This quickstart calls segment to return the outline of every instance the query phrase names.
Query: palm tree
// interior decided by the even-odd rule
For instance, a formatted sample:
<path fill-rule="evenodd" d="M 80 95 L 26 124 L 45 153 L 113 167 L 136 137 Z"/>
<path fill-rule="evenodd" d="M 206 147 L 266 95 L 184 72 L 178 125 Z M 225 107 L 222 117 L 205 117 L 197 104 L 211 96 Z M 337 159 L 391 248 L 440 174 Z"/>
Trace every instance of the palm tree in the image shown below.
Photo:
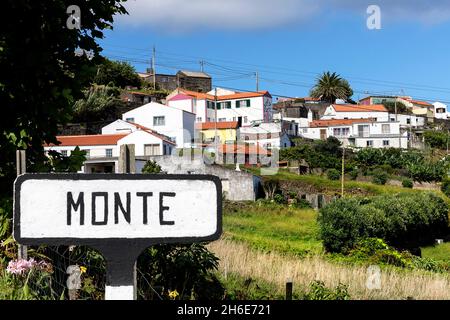
<path fill-rule="evenodd" d="M 336 99 L 340 99 L 347 100 L 353 95 L 353 90 L 352 90 L 348 81 L 342 78 L 337 74 L 335 72 L 331 73 L 327 71 L 317 78 L 317 82 L 310 92 L 311 97 L 315 98 L 319 98 L 330 103 L 334 103 Z"/>

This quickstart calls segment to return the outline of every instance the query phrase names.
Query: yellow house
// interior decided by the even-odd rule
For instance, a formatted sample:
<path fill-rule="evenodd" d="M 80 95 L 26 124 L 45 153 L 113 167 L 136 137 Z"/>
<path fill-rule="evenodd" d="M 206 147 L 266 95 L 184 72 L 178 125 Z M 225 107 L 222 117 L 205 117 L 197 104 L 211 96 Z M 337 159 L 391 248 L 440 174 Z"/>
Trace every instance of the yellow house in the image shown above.
<path fill-rule="evenodd" d="M 216 122 L 218 123 L 213 122 L 197 123 L 195 127 L 198 133 L 199 138 L 202 143 L 210 143 L 214 141 L 215 132 L 217 127 L 217 135 L 220 140 L 220 143 L 224 144 L 229 143 L 235 142 L 237 139 L 237 130 L 239 126 L 237 121 L 229 121 L 227 122 Z"/>

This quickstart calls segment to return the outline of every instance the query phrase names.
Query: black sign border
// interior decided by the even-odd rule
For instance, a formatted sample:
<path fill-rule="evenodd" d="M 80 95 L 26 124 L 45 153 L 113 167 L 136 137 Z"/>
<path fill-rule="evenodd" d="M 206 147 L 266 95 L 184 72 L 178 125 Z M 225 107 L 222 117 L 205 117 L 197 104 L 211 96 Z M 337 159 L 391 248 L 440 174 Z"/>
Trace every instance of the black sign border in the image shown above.
<path fill-rule="evenodd" d="M 25 245 L 38 245 L 42 244 L 53 245 L 83 245 L 95 247 L 109 244 L 112 246 L 127 244 L 134 247 L 144 247 L 156 244 L 186 244 L 200 242 L 208 242 L 218 240 L 222 233 L 222 185 L 219 177 L 212 175 L 190 174 L 112 174 L 93 173 L 93 174 L 74 173 L 27 173 L 17 177 L 14 184 L 13 223 L 13 237 L 19 243 Z M 216 230 L 213 234 L 203 237 L 178 237 L 156 238 L 22 238 L 20 226 L 20 192 L 22 183 L 29 180 L 192 180 L 211 181 L 215 184 L 217 193 L 217 221 Z"/>

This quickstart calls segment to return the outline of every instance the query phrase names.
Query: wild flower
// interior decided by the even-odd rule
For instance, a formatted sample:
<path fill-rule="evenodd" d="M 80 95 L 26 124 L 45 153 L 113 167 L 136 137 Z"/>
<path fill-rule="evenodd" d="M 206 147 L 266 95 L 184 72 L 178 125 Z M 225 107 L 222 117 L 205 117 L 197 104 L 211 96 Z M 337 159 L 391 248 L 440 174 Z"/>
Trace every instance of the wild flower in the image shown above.
<path fill-rule="evenodd" d="M 53 271 L 52 265 L 46 261 L 42 260 L 38 262 L 32 258 L 31 258 L 27 260 L 25 259 L 21 259 L 11 260 L 8 264 L 6 271 L 12 274 L 18 275 L 22 275 L 28 271 L 34 268 L 43 271 L 50 273 Z"/>
<path fill-rule="evenodd" d="M 179 295 L 178 291 L 176 289 L 173 291 L 168 290 L 168 295 L 170 299 L 175 300 Z"/>
<path fill-rule="evenodd" d="M 25 273 L 26 271 L 30 270 L 37 265 L 37 262 L 32 258 L 28 260 L 22 259 L 11 260 L 10 263 L 9 261 L 6 271 L 12 274 L 21 275 Z"/>

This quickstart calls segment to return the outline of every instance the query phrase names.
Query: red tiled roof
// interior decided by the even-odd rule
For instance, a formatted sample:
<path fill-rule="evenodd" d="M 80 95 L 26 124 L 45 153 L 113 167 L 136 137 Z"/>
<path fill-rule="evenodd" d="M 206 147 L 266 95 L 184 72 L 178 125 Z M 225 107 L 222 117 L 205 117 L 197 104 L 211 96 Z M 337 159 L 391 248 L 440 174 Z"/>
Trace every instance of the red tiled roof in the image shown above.
<path fill-rule="evenodd" d="M 333 108 L 338 112 L 387 112 L 387 110 L 382 104 L 372 105 L 345 105 L 333 104 Z"/>
<path fill-rule="evenodd" d="M 61 143 L 57 146 L 79 146 L 102 145 L 116 145 L 118 140 L 128 135 L 129 133 L 124 134 L 116 134 L 94 135 L 89 135 L 67 136 L 56 136 L 57 140 Z M 47 146 L 54 146 L 54 144 L 46 145 Z"/>
<path fill-rule="evenodd" d="M 346 125 L 350 125 L 354 123 L 362 123 L 373 122 L 376 120 L 371 118 L 365 119 L 339 119 L 321 120 L 317 120 L 310 122 L 310 127 L 313 128 L 322 127 L 337 126 Z"/>
<path fill-rule="evenodd" d="M 195 129 L 200 130 L 204 130 L 215 129 L 217 123 L 217 129 L 236 129 L 238 126 L 238 122 L 236 121 L 228 121 L 224 122 L 214 122 L 196 123 L 195 125 Z"/>
<path fill-rule="evenodd" d="M 428 102 L 416 100 L 410 100 L 411 103 L 424 106 L 432 106 L 432 104 L 428 103 Z"/>
<path fill-rule="evenodd" d="M 217 96 L 217 101 L 230 100 L 237 99 L 241 99 L 254 97 L 271 96 L 269 92 L 267 91 L 260 91 L 256 92 L 239 92 L 234 94 Z M 184 89 L 179 89 L 180 92 L 198 99 L 206 99 L 213 100 L 215 99 L 214 95 L 212 95 L 205 93 L 201 93 Z"/>
<path fill-rule="evenodd" d="M 219 153 L 226 154 L 243 154 L 250 155 L 248 154 L 266 155 L 270 155 L 271 153 L 258 145 L 247 145 L 225 144 L 219 146 Z"/>

